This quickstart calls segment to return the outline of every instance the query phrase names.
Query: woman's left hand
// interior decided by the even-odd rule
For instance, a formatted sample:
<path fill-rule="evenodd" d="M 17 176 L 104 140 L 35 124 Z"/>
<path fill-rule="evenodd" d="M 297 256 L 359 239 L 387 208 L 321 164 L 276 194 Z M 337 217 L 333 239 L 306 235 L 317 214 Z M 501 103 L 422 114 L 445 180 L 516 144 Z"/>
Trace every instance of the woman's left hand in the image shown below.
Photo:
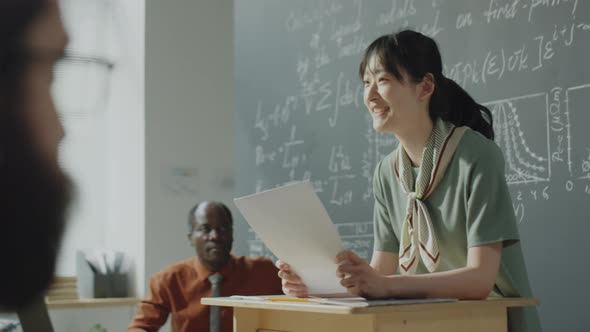
<path fill-rule="evenodd" d="M 361 296 L 367 298 L 385 298 L 389 297 L 390 284 L 392 280 L 384 276 L 380 275 L 365 261 L 351 251 L 347 250 L 338 254 L 336 260 L 339 265 L 337 272 L 338 277 L 342 279 L 341 284 L 347 288 L 349 294 L 356 296 Z"/>

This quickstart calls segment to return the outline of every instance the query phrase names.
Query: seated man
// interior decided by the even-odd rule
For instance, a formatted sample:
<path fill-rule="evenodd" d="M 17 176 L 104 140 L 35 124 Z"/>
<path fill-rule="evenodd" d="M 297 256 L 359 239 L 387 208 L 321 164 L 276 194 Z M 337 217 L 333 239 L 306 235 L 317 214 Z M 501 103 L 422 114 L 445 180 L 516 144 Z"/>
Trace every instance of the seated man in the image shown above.
<path fill-rule="evenodd" d="M 138 312 L 128 329 L 129 332 L 156 331 L 166 322 L 168 315 L 172 315 L 171 319 L 172 331 L 176 332 L 201 331 L 210 331 L 210 307 L 200 303 L 200 298 L 212 296 L 212 282 L 216 282 L 210 275 L 221 276 L 219 296 L 244 295 L 265 295 L 282 293 L 278 271 L 270 259 L 260 258 L 234 257 L 230 253 L 233 240 L 233 223 L 230 210 L 220 202 L 204 201 L 192 208 L 189 214 L 189 241 L 196 250 L 196 257 L 174 264 L 155 274 L 150 280 L 150 288 L 148 296 L 137 305 Z M 215 308 L 220 311 L 220 331 L 233 331 L 233 309 L 228 307 Z"/>

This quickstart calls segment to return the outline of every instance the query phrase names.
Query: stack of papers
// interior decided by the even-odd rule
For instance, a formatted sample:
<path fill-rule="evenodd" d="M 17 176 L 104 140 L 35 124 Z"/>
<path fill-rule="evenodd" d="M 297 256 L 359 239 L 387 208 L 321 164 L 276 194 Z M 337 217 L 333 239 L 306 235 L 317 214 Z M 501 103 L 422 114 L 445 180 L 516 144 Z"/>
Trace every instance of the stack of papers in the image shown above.
<path fill-rule="evenodd" d="M 315 296 L 304 298 L 284 296 L 242 296 L 234 295 L 229 298 L 247 301 L 257 301 L 278 302 L 301 303 L 309 303 L 328 304 L 345 306 L 350 307 L 364 307 L 368 306 L 367 300 L 361 297 L 347 297 L 329 298 L 313 297 Z"/>
<path fill-rule="evenodd" d="M 369 300 L 359 297 L 326 298 L 315 297 L 301 298 L 285 296 L 232 296 L 229 298 L 241 300 L 261 302 L 259 301 L 276 302 L 301 303 L 313 303 L 333 305 L 349 307 L 371 307 L 376 306 L 399 305 L 426 303 L 451 302 L 457 301 L 457 299 L 446 299 L 442 298 L 438 299 L 391 299 Z"/>

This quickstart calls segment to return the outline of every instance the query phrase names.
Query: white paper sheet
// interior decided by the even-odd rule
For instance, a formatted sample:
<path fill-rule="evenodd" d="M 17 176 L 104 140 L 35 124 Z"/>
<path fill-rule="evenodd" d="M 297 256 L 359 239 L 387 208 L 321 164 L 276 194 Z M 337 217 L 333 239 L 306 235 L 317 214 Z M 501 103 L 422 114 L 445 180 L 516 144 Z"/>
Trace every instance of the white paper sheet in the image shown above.
<path fill-rule="evenodd" d="M 336 255 L 344 249 L 342 242 L 336 228 L 314 190 L 310 182 L 305 181 L 235 199 L 234 202 L 247 221 L 267 247 L 280 259 L 288 263 L 300 276 L 308 288 L 310 294 L 319 294 L 323 296 L 327 294 L 346 293 L 346 289 L 340 285 L 340 280 L 336 275 L 337 265 L 335 261 Z"/>
<path fill-rule="evenodd" d="M 350 307 L 361 307 L 384 306 L 415 304 L 429 303 L 452 302 L 458 301 L 458 299 L 450 298 L 411 299 L 407 298 L 399 299 L 394 298 L 375 300 L 370 300 L 360 297 L 349 297 L 329 298 L 311 297 L 303 299 L 285 296 L 246 296 L 234 295 L 229 298 L 247 301 L 252 301 L 257 302 L 264 301 L 271 302 L 294 303 L 314 303 L 334 305 Z"/>

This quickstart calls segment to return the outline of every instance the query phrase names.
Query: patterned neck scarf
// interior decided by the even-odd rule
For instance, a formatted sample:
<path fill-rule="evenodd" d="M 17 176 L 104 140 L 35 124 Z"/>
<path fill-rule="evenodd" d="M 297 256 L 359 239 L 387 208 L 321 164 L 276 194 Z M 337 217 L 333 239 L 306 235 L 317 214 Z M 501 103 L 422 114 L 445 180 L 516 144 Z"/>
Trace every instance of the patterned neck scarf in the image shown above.
<path fill-rule="evenodd" d="M 405 193 L 408 197 L 406 215 L 402 228 L 399 258 L 401 274 L 415 274 L 420 259 L 430 273 L 435 271 L 440 261 L 440 253 L 432 222 L 424 202 L 435 189 L 441 180 L 462 136 L 465 131 L 466 127 L 455 127 L 451 124 L 438 119 L 434 124 L 431 136 L 423 152 L 421 165 L 415 182 L 411 161 L 401 143 L 397 150 L 394 165 L 395 174 Z"/>

